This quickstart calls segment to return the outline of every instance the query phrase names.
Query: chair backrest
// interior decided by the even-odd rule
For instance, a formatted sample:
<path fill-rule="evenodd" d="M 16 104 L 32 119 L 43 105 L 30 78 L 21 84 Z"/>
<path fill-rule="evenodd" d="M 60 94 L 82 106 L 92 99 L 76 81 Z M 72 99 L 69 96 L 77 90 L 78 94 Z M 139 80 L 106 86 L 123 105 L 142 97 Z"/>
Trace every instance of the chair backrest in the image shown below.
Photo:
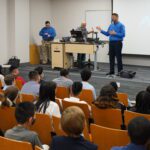
<path fill-rule="evenodd" d="M 43 149 L 37 146 L 35 146 L 35 150 L 41 150 Z"/>
<path fill-rule="evenodd" d="M 70 94 L 70 89 L 65 87 L 57 87 L 56 92 L 56 97 L 61 99 L 68 98 Z"/>
<path fill-rule="evenodd" d="M 62 99 L 56 98 L 55 99 L 55 100 L 58 105 L 61 112 L 62 112 L 62 101 L 61 103 Z"/>
<path fill-rule="evenodd" d="M 49 145 L 51 141 L 51 136 L 52 128 L 50 116 L 45 114 L 38 114 L 37 112 L 36 116 L 36 120 L 35 124 L 31 127 L 31 130 L 36 131 L 34 132 L 38 133 L 40 139 L 43 144 L 45 144 Z"/>
<path fill-rule="evenodd" d="M 4 131 L 5 131 L 12 128 L 13 127 L 17 124 L 15 117 L 15 108 L 13 107 L 3 107 L 5 108 L 0 108 L 0 129 Z"/>
<path fill-rule="evenodd" d="M 21 81 L 22 80 L 15 80 L 15 84 L 18 89 L 21 90 L 23 86 L 23 85 Z"/>
<path fill-rule="evenodd" d="M 94 121 L 95 124 L 106 127 L 118 129 L 121 129 L 122 119 L 121 110 L 117 109 L 102 109 L 95 107 L 97 106 L 92 105 L 92 113 Z"/>
<path fill-rule="evenodd" d="M 93 124 L 91 124 L 90 129 L 91 129 L 92 141 L 93 141 L 95 145 L 96 143 L 98 146 L 98 150 L 109 150 L 114 146 L 124 146 L 128 144 L 129 142 L 129 138 L 127 132 L 128 131 L 126 131 L 115 129 L 108 128 L 100 126 Z"/>
<path fill-rule="evenodd" d="M 69 107 L 71 106 L 75 106 L 80 107 L 83 111 L 87 120 L 91 117 L 90 115 L 90 111 L 88 105 L 89 104 L 80 103 L 76 102 L 72 102 L 63 100 L 62 101 L 63 110 L 64 110 Z"/>
<path fill-rule="evenodd" d="M 3 150 L 12 150 L 10 149 L 17 150 L 33 150 L 32 147 L 31 143 L 18 141 L 9 139 L 2 137 L 0 137 L 0 149 Z"/>
<path fill-rule="evenodd" d="M 3 85 L 1 79 L 0 81 L 0 93 L 1 91 L 3 94 L 3 89 L 2 91 Z"/>
<path fill-rule="evenodd" d="M 89 90 L 84 89 L 84 91 L 83 89 L 79 96 L 79 99 L 83 101 L 85 101 L 90 105 L 92 105 L 93 100 L 94 102 L 94 97 L 92 92 L 93 91 Z"/>
<path fill-rule="evenodd" d="M 128 125 L 131 120 L 137 117 L 144 117 L 148 119 L 149 121 L 150 119 L 150 114 L 143 114 L 129 111 L 125 111 L 125 124 Z"/>
<path fill-rule="evenodd" d="M 57 135 L 60 136 L 66 135 L 65 132 L 61 129 L 60 118 L 54 116 L 52 117 L 54 130 Z M 83 134 L 85 139 L 91 141 L 91 139 L 89 133 L 87 124 L 85 124 L 85 129 L 84 127 Z"/>
<path fill-rule="evenodd" d="M 118 98 L 120 102 L 122 102 L 127 108 L 128 106 L 128 94 L 124 93 L 117 93 Z"/>
<path fill-rule="evenodd" d="M 28 101 L 29 102 L 33 102 L 37 100 L 37 97 L 31 94 L 29 94 L 21 93 L 20 96 L 20 102 L 24 102 Z"/>

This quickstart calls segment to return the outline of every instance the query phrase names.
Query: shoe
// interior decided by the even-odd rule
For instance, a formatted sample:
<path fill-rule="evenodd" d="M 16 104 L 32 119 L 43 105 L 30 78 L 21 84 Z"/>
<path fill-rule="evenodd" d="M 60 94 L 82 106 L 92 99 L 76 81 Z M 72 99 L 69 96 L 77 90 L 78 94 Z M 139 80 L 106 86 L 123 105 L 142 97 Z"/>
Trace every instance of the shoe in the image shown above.
<path fill-rule="evenodd" d="M 117 73 L 116 76 L 120 76 L 122 71 L 121 71 Z"/>
<path fill-rule="evenodd" d="M 114 75 L 114 72 L 108 72 L 110 73 L 106 73 L 106 76 Z"/>

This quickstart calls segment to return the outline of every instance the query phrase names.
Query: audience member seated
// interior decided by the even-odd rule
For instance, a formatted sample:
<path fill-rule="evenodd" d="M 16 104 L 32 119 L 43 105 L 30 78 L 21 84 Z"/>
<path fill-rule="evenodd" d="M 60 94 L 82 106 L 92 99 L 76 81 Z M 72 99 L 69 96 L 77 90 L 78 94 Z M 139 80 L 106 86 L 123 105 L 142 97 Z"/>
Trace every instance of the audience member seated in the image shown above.
<path fill-rule="evenodd" d="M 15 111 L 15 116 L 18 123 L 18 125 L 7 131 L 6 130 L 5 137 L 8 138 L 20 141 L 30 142 L 32 145 L 34 149 L 35 144 L 36 145 L 40 147 L 43 148 L 43 147 L 38 137 L 37 133 L 34 132 L 29 130 L 30 126 L 32 126 L 34 124 L 35 120 L 35 109 L 34 104 L 33 104 L 29 102 L 25 102 L 18 104 Z"/>
<path fill-rule="evenodd" d="M 68 136 L 57 136 L 53 137 L 53 138 L 51 146 L 51 150 L 96 150 L 98 149 L 96 145 L 91 143 L 83 138 L 81 134 L 82 134 L 85 124 L 85 116 L 83 112 L 80 108 L 73 106 L 68 108 L 63 112 L 61 119 L 61 127 L 63 130 L 67 135 Z"/>
<path fill-rule="evenodd" d="M 44 79 L 44 75 L 43 68 L 42 67 L 38 67 L 34 69 L 36 70 L 34 71 L 37 71 L 40 77 L 40 83 L 39 81 L 40 84 L 46 81 L 42 80 Z"/>
<path fill-rule="evenodd" d="M 25 83 L 25 81 L 23 77 L 19 76 L 20 73 L 18 67 L 15 66 L 11 66 L 9 69 L 11 75 L 12 74 L 15 78 L 15 80 L 17 80 L 21 81 L 22 85 L 26 84 Z"/>
<path fill-rule="evenodd" d="M 39 95 L 40 83 L 39 85 L 40 79 L 40 77 L 37 71 L 33 71 L 29 72 L 29 80 L 31 80 L 24 84 L 24 86 L 22 88 L 21 93 L 30 94 L 34 94 L 32 95 L 38 96 Z"/>
<path fill-rule="evenodd" d="M 55 101 L 55 97 L 56 83 L 51 81 L 52 82 L 45 82 L 41 84 L 40 88 L 39 99 L 37 103 L 36 104 L 37 111 L 40 113 L 42 113 L 50 115 L 50 117 L 54 116 L 58 117 L 62 116 L 60 114 L 60 110 L 58 105 Z"/>
<path fill-rule="evenodd" d="M 146 91 L 142 91 L 138 93 L 136 97 L 136 103 L 135 107 L 134 107 L 129 110 L 139 113 L 146 114 L 150 114 L 150 93 Z"/>
<path fill-rule="evenodd" d="M 116 108 L 120 109 L 125 106 L 123 104 L 119 102 L 116 92 L 116 91 L 111 85 L 107 85 L 105 86 L 101 89 L 99 97 L 95 100 L 97 101 L 92 102 L 99 108 L 102 109 L 110 109 L 108 108 L 113 109 L 111 108 L 115 109 Z"/>
<path fill-rule="evenodd" d="M 60 72 L 60 77 L 53 80 L 57 85 L 59 87 L 65 87 L 70 88 L 72 86 L 73 82 L 72 80 L 68 78 L 69 72 L 67 69 L 62 69 Z"/>
<path fill-rule="evenodd" d="M 4 85 L 3 90 L 4 92 L 8 87 L 15 86 L 15 77 L 13 75 L 9 74 L 10 75 L 6 75 L 4 79 L 5 83 L 5 87 Z"/>
<path fill-rule="evenodd" d="M 128 126 L 128 134 L 130 138 L 131 142 L 129 145 L 121 147 L 115 147 L 110 150 L 146 150 L 146 145 L 148 141 L 150 138 L 150 121 L 143 117 L 138 117 L 131 120 L 131 121 Z"/>
<path fill-rule="evenodd" d="M 83 87 L 83 89 L 91 90 L 93 93 L 94 101 L 96 98 L 96 91 L 94 87 L 93 88 L 93 84 L 92 86 L 88 81 L 90 80 L 92 73 L 89 69 L 85 69 L 81 71 L 81 76 Z"/>
<path fill-rule="evenodd" d="M 4 80 L 4 76 L 2 70 L 3 69 L 1 65 L 0 66 L 0 80 L 2 84 L 2 86 L 3 88 L 5 84 Z"/>
<path fill-rule="evenodd" d="M 89 106 L 89 110 L 91 110 L 91 107 L 86 103 L 88 102 L 82 101 L 81 102 L 79 98 L 78 98 L 82 90 L 83 85 L 82 84 L 81 82 L 74 82 L 71 88 L 71 94 L 70 98 L 66 98 L 63 100 L 67 101 L 81 103 L 87 104 Z"/>
<path fill-rule="evenodd" d="M 0 99 L 1 103 L 0 101 L 0 106 L 5 107 L 15 107 L 16 105 L 16 99 L 18 98 L 19 92 L 18 88 L 13 86 L 12 87 L 8 87 L 4 92 L 4 93 L 5 94 L 0 96 L 1 101 Z"/>

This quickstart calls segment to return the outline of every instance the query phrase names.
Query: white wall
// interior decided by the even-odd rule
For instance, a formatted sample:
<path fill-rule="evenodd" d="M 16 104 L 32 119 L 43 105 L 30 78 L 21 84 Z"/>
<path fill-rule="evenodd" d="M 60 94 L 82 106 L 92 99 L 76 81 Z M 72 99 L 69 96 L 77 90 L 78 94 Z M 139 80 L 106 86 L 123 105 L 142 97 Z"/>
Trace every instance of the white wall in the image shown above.
<path fill-rule="evenodd" d="M 41 44 L 41 37 L 39 37 L 39 32 L 42 27 L 43 27 L 46 20 L 51 20 L 49 21 L 53 20 L 51 18 L 51 1 L 49 0 L 30 0 L 30 44 Z"/>

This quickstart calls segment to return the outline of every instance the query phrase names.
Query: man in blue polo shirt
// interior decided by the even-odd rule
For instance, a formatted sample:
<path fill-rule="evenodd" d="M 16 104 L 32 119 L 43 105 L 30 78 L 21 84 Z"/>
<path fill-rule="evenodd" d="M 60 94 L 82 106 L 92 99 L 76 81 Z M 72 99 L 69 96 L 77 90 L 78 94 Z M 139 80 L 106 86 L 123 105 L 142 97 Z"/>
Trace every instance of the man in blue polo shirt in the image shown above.
<path fill-rule="evenodd" d="M 51 55 L 50 42 L 53 41 L 56 36 L 56 32 L 54 28 L 52 27 L 51 26 L 49 21 L 46 21 L 45 23 L 45 27 L 43 27 L 39 33 L 39 34 L 42 38 L 42 52 L 41 54 L 42 64 L 47 64 L 49 59 L 50 62 L 51 60 Z M 43 55 L 43 59 L 42 57 Z"/>
<path fill-rule="evenodd" d="M 101 27 L 97 27 L 97 28 L 103 35 L 108 36 L 109 36 L 110 43 L 109 44 L 109 54 L 110 68 L 110 72 L 105 75 L 111 75 L 115 74 L 115 67 L 114 69 L 115 63 L 115 57 L 117 58 L 118 74 L 116 75 L 120 76 L 120 72 L 123 70 L 122 57 L 122 51 L 123 43 L 122 43 L 125 36 L 125 26 L 120 22 L 119 21 L 119 15 L 115 13 L 113 13 L 112 16 L 112 23 L 109 27 L 107 31 L 102 30 Z"/>

